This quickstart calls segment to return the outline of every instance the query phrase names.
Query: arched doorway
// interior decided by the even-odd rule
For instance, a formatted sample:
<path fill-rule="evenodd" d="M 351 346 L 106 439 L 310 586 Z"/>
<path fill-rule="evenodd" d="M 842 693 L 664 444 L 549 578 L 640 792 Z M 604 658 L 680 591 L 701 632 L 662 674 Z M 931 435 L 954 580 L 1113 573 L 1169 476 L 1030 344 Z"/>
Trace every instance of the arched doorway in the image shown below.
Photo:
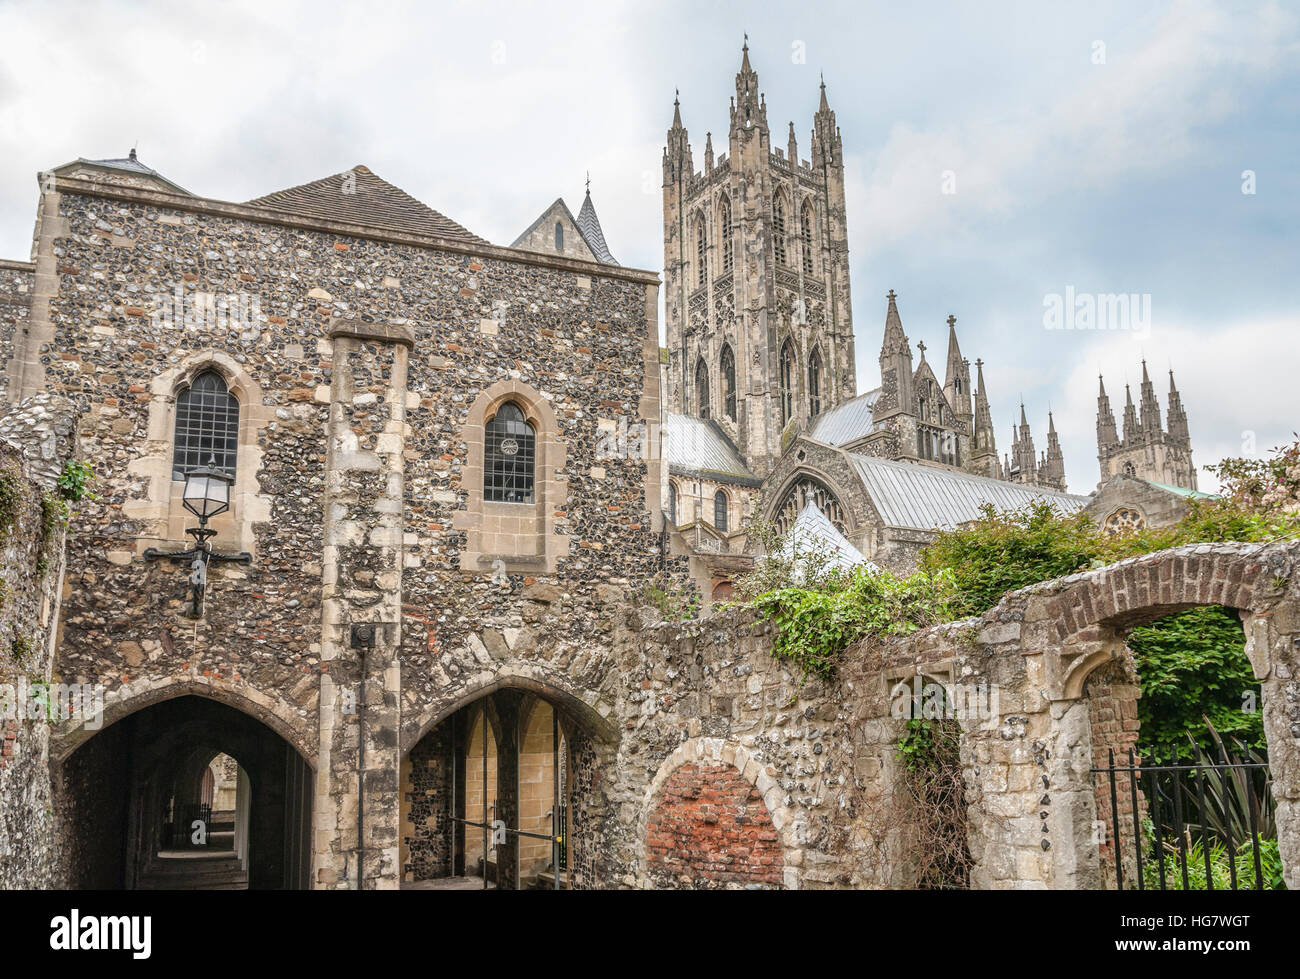
<path fill-rule="evenodd" d="M 436 724 L 413 746 L 402 765 L 402 814 L 401 863 L 405 889 L 563 889 L 592 886 L 594 859 L 590 851 L 593 823 L 603 815 L 583 803 L 584 791 L 593 787 L 599 736 L 576 716 L 576 710 L 545 694 L 521 689 L 498 689 L 462 706 Z"/>
<path fill-rule="evenodd" d="M 308 887 L 310 852 L 312 773 L 307 761 L 275 731 L 241 711 L 205 697 L 185 695 L 147 706 L 125 716 L 85 741 L 56 766 L 56 781 L 70 881 L 77 887 L 143 889 L 271 889 Z"/>

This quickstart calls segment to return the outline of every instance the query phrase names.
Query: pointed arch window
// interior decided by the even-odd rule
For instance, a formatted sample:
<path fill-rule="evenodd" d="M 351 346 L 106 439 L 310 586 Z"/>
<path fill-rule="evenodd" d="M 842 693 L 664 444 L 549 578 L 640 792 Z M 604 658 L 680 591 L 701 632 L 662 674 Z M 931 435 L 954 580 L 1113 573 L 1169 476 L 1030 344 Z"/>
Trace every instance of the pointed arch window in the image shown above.
<path fill-rule="evenodd" d="M 668 517 L 674 527 L 678 525 L 677 514 L 677 492 L 675 484 L 670 481 L 668 485 Z"/>
<path fill-rule="evenodd" d="M 724 409 L 726 417 L 733 421 L 737 419 L 736 387 L 736 374 L 734 352 L 729 344 L 724 344 L 720 360 L 720 368 L 723 387 Z"/>
<path fill-rule="evenodd" d="M 707 269 L 706 265 L 707 255 L 707 227 L 702 213 L 697 219 L 697 287 L 703 287 L 707 280 Z"/>
<path fill-rule="evenodd" d="M 509 401 L 502 404 L 495 415 L 485 426 L 484 467 L 484 494 L 486 501 L 531 504 L 535 502 L 535 475 L 536 439 L 535 430 L 518 404 Z"/>
<path fill-rule="evenodd" d="M 795 367 L 795 356 L 792 343 L 787 339 L 781 350 L 779 373 L 780 377 L 781 418 L 783 427 L 793 418 Z"/>
<path fill-rule="evenodd" d="M 216 370 L 207 370 L 197 375 L 191 384 L 177 396 L 172 479 L 181 481 L 190 470 L 209 464 L 233 477 L 236 472 L 240 407 L 237 399 L 229 392 L 225 379 Z"/>
<path fill-rule="evenodd" d="M 732 271 L 734 259 L 731 208 L 728 198 L 724 196 L 721 202 L 719 216 L 719 232 L 721 244 L 722 274 L 726 274 Z"/>
<path fill-rule="evenodd" d="M 806 201 L 802 207 L 800 233 L 802 244 L 802 263 L 804 275 L 811 275 L 813 271 L 813 216 L 811 204 Z"/>
<path fill-rule="evenodd" d="M 556 222 L 554 229 L 555 247 L 558 251 L 563 251 L 564 247 L 564 230 L 561 222 Z"/>
<path fill-rule="evenodd" d="M 848 529 L 845 511 L 834 493 L 825 485 L 811 476 L 801 476 L 785 493 L 775 511 L 774 524 L 778 532 L 783 536 L 789 533 L 798 517 L 809 502 L 813 502 L 840 532 L 847 535 Z"/>
<path fill-rule="evenodd" d="M 822 360 L 819 350 L 814 350 L 809 362 L 809 397 L 810 417 L 815 417 L 821 413 L 822 409 L 821 387 Z"/>
<path fill-rule="evenodd" d="M 781 196 L 776 197 L 773 207 L 773 240 L 776 262 L 781 265 L 786 265 L 786 220 L 784 204 Z"/>
<path fill-rule="evenodd" d="M 695 374 L 696 401 L 698 417 L 707 419 L 709 417 L 710 405 L 709 372 L 706 363 L 702 359 L 697 362 Z"/>
<path fill-rule="evenodd" d="M 720 490 L 715 493 L 714 500 L 714 526 L 716 530 L 724 533 L 728 531 L 728 500 L 724 491 Z"/>

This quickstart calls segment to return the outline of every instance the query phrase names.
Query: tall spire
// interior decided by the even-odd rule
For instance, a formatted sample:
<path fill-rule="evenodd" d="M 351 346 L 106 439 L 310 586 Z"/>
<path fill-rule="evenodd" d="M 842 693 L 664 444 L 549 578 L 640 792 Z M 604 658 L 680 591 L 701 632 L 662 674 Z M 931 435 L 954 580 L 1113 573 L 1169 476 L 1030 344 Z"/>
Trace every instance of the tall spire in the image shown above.
<path fill-rule="evenodd" d="M 758 89 L 758 76 L 750 64 L 746 34 L 746 40 L 742 50 L 742 63 L 735 79 L 736 91 L 734 102 L 731 111 L 731 128 L 733 136 L 737 134 L 747 134 L 753 131 L 767 132 L 765 104 Z"/>
<path fill-rule="evenodd" d="M 1142 359 L 1141 405 L 1141 424 L 1143 432 L 1149 437 L 1162 431 L 1159 406 L 1154 391 L 1154 386 L 1149 376 L 1145 359 Z"/>
<path fill-rule="evenodd" d="M 891 289 L 887 296 L 887 314 L 879 360 L 881 368 L 882 392 L 877 403 L 879 416 L 900 412 L 913 413 L 913 378 L 912 357 L 910 343 L 903 329 L 896 302 L 896 293 Z"/>
<path fill-rule="evenodd" d="M 983 359 L 976 359 L 977 383 L 973 424 L 973 460 L 976 464 L 977 470 L 998 479 L 1001 475 L 997 457 L 994 427 L 991 416 L 991 411 L 982 371 Z"/>
<path fill-rule="evenodd" d="M 796 137 L 793 120 L 789 124 L 787 154 L 788 160 L 792 166 L 797 166 L 799 161 Z"/>
<path fill-rule="evenodd" d="M 1139 437 L 1140 431 L 1138 421 L 1137 411 L 1132 398 L 1130 385 L 1126 383 L 1125 387 L 1126 395 L 1126 401 L 1123 424 L 1125 443 L 1136 443 Z"/>
<path fill-rule="evenodd" d="M 1186 413 L 1181 402 L 1181 398 L 1175 383 L 1172 368 L 1169 372 L 1170 384 L 1168 399 L 1167 422 L 1168 432 L 1171 438 L 1190 451 L 1190 437 Z"/>
<path fill-rule="evenodd" d="M 1040 484 L 1062 491 L 1066 489 L 1063 454 L 1055 428 L 1053 415 L 1049 407 L 1048 443 L 1039 474 Z"/>
<path fill-rule="evenodd" d="M 1118 444 L 1119 440 L 1116 428 L 1116 422 L 1104 384 L 1104 379 L 1099 373 L 1099 390 L 1097 416 L 1097 439 L 1099 454 L 1104 456 L 1109 448 Z"/>

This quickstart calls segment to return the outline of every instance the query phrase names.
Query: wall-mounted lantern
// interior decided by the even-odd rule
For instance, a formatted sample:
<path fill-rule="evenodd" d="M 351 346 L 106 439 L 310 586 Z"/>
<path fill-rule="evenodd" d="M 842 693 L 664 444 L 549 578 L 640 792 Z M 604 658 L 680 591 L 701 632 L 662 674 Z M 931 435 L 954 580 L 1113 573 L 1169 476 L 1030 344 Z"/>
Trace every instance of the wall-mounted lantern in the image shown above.
<path fill-rule="evenodd" d="M 190 587 L 190 599 L 184 612 L 187 617 L 197 619 L 203 616 L 203 603 L 207 577 L 207 566 L 210 561 L 227 561 L 245 564 L 251 563 L 251 555 L 245 552 L 233 556 L 214 553 L 209 540 L 218 532 L 206 526 L 208 520 L 229 509 L 233 477 L 215 467 L 215 458 L 210 458 L 208 465 L 194 468 L 186 472 L 182 498 L 183 505 L 199 519 L 199 527 L 186 529 L 186 533 L 194 537 L 195 545 L 185 551 L 165 553 L 152 548 L 146 549 L 143 555 L 146 560 L 166 559 L 177 562 L 189 562 L 191 566 Z"/>

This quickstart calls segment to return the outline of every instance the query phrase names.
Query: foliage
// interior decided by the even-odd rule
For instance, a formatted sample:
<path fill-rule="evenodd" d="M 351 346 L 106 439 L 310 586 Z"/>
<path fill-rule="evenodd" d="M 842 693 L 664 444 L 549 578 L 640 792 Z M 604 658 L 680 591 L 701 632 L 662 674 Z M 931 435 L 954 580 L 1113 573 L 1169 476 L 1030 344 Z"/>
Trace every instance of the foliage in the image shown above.
<path fill-rule="evenodd" d="M 23 510 L 24 496 L 24 488 L 22 479 L 18 471 L 10 467 L 4 467 L 0 472 L 0 537 L 6 536 L 13 528 Z"/>
<path fill-rule="evenodd" d="M 898 740 L 896 753 L 905 768 L 899 781 L 901 797 L 913 834 L 914 886 L 923 889 L 968 888 L 971 859 L 968 849 L 964 790 L 959 752 L 960 731 L 956 722 L 950 719 L 911 718 L 907 721 L 905 733 Z"/>
<path fill-rule="evenodd" d="M 60 498 L 70 502 L 79 502 L 84 499 L 96 499 L 90 486 L 94 476 L 92 467 L 87 463 L 75 460 L 69 460 L 55 482 Z"/>
<path fill-rule="evenodd" d="M 1101 539 L 1092 520 L 1083 514 L 1065 516 L 1051 503 L 1040 499 L 1019 510 L 998 512 L 990 503 L 982 507 L 980 518 L 965 528 L 941 533 L 922 553 L 920 567 L 932 574 L 946 569 L 953 575 L 958 593 L 956 604 L 959 615 L 977 614 L 994 606 L 1006 592 L 1078 571 L 1095 561 L 1102 553 Z"/>
<path fill-rule="evenodd" d="M 1153 746 L 1148 755 L 1161 765 L 1168 762 L 1173 745 L 1196 731 L 1202 732 L 1192 745 L 1209 750 L 1217 740 L 1217 731 L 1261 747 L 1264 743 L 1259 687 L 1244 651 L 1245 637 L 1239 618 L 1228 609 L 1214 606 L 1190 609 L 1131 630 L 1126 641 L 1133 653 L 1143 692 L 1138 707 L 1143 743 Z M 1209 731 L 1204 730 L 1203 719 L 1211 725 Z"/>
<path fill-rule="evenodd" d="M 1208 880 L 1214 890 L 1232 890 L 1232 874 L 1235 869 L 1237 890 L 1255 889 L 1257 880 L 1252 842 L 1247 838 L 1230 853 L 1227 846 L 1220 840 L 1211 838 L 1208 845 L 1210 870 Z M 1200 891 L 1211 889 L 1207 884 L 1205 840 L 1188 829 L 1182 842 L 1187 866 L 1187 890 Z M 1277 839 L 1258 838 L 1261 874 L 1264 890 L 1284 890 L 1283 868 Z M 1154 828 L 1149 817 L 1143 820 L 1144 854 L 1142 873 L 1144 887 L 1149 890 L 1161 889 L 1160 863 L 1156 856 Z M 1182 865 L 1177 841 L 1162 838 L 1160 848 L 1164 855 L 1164 888 L 1172 890 L 1183 890 Z"/>
<path fill-rule="evenodd" d="M 1244 509 L 1263 512 L 1300 513 L 1300 435 L 1291 445 L 1274 448 L 1272 457 L 1265 459 L 1228 459 L 1207 468 L 1219 476 L 1224 495 Z"/>
<path fill-rule="evenodd" d="M 736 577 L 736 593 L 742 600 L 751 600 L 763 594 L 787 588 L 804 588 L 822 591 L 830 591 L 847 584 L 847 577 L 827 550 L 813 546 L 792 547 L 787 545 L 787 541 L 772 522 L 759 518 L 747 527 L 747 539 L 755 544 L 761 557 L 755 561 L 752 570 Z"/>
<path fill-rule="evenodd" d="M 787 587 L 759 595 L 752 604 L 778 626 L 773 655 L 798 665 L 806 678 L 810 673 L 824 679 L 833 676 L 838 655 L 846 646 L 869 636 L 901 635 L 952 617 L 952 576 L 945 572 L 932 574 L 922 571 L 900 578 L 887 571 L 874 571 L 863 566 L 846 575 L 836 576 L 827 591 L 806 587 Z"/>
<path fill-rule="evenodd" d="M 13 638 L 10 651 L 13 661 L 24 671 L 29 670 L 34 663 L 35 647 L 30 637 L 20 634 Z"/>
<path fill-rule="evenodd" d="M 692 619 L 698 614 L 700 603 L 700 596 L 694 588 L 689 586 L 682 586 L 670 581 L 665 586 L 653 581 L 644 586 L 642 596 L 643 600 L 658 611 L 665 620 L 675 621 Z"/>

